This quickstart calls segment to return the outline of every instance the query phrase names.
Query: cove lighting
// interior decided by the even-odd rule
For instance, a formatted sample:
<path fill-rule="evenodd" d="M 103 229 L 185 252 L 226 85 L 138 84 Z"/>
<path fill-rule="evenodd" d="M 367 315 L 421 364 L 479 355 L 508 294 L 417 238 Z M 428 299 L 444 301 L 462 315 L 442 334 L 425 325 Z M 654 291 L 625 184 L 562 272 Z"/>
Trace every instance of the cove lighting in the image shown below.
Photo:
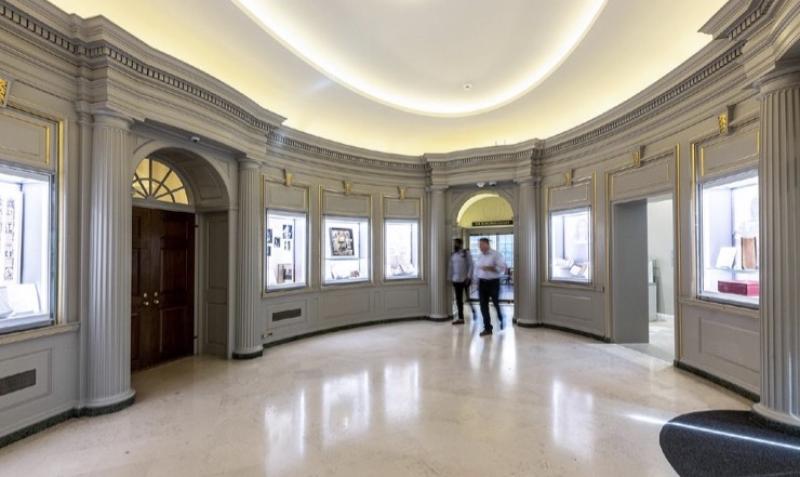
<path fill-rule="evenodd" d="M 553 73 L 578 45 L 592 26 L 605 6 L 608 0 L 593 0 L 575 20 L 562 43 L 540 64 L 511 86 L 503 91 L 471 101 L 458 102 L 452 101 L 434 101 L 423 99 L 384 89 L 355 72 L 337 64 L 331 51 L 324 51 L 311 45 L 302 34 L 286 22 L 281 22 L 278 15 L 273 14 L 264 0 L 230 0 L 249 16 L 277 41 L 323 74 L 350 90 L 391 107 L 415 114 L 440 117 L 461 117 L 484 113 L 503 106 L 517 99 L 532 90 Z"/>

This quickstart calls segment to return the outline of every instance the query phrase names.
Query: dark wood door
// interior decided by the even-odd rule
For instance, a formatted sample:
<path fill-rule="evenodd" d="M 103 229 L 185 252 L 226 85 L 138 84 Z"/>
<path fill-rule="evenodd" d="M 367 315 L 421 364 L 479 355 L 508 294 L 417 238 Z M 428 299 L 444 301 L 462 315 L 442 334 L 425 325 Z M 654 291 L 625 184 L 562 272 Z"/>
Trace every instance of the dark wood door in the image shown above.
<path fill-rule="evenodd" d="M 134 371 L 169 360 L 192 354 L 194 339 L 194 214 L 134 207 L 133 211 L 132 238 L 131 366 Z"/>

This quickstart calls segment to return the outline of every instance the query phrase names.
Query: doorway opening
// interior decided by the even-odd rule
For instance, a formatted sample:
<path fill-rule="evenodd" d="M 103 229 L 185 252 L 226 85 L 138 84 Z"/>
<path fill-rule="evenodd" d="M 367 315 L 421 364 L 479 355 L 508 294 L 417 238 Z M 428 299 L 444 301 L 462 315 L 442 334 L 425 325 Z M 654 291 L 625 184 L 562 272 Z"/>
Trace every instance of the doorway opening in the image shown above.
<path fill-rule="evenodd" d="M 144 144 L 134 152 L 130 165 L 132 204 L 131 362 L 134 371 L 192 354 L 207 354 L 230 358 L 233 350 L 233 307 L 235 302 L 230 281 L 233 275 L 232 242 L 236 222 L 230 218 L 237 213 L 232 209 L 227 181 L 230 177 L 227 157 L 214 156 L 208 157 L 168 142 L 156 140 Z"/>
<path fill-rule="evenodd" d="M 612 259 L 612 284 L 613 340 L 650 355 L 672 362 L 676 357 L 675 298 L 675 245 L 672 195 L 666 195 L 613 204 L 612 213 L 612 236 L 613 240 Z"/>
<path fill-rule="evenodd" d="M 487 238 L 492 249 L 496 250 L 503 256 L 508 268 L 501 278 L 500 283 L 500 302 L 507 304 L 513 304 L 514 300 L 513 274 L 514 252 L 514 237 L 513 233 L 475 233 L 470 231 L 467 242 L 474 264 L 480 255 L 479 242 L 480 238 Z M 470 291 L 469 301 L 478 301 L 478 295 L 477 288 L 473 287 Z"/>
<path fill-rule="evenodd" d="M 483 191 L 470 196 L 459 209 L 456 219 L 459 231 L 457 237 L 461 238 L 475 264 L 480 254 L 479 241 L 483 237 L 489 240 L 490 247 L 500 253 L 506 264 L 506 270 L 501 274 L 500 281 L 499 301 L 505 324 L 509 326 L 514 316 L 514 298 L 515 294 L 514 273 L 515 262 L 513 210 L 510 202 L 498 192 Z M 466 295 L 465 314 L 480 319 L 478 281 L 474 279 Z M 494 308 L 490 307 L 493 322 L 497 323 Z M 455 315 L 455 300 L 453 300 L 453 312 Z"/>

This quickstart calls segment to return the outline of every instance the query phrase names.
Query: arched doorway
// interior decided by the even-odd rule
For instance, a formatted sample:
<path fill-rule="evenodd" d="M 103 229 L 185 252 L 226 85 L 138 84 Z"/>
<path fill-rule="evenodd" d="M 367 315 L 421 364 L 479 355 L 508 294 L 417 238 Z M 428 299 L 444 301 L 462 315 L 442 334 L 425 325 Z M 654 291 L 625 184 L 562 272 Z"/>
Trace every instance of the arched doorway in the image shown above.
<path fill-rule="evenodd" d="M 167 147 L 142 151 L 136 156 L 131 185 L 132 206 L 131 331 L 131 367 L 134 371 L 200 352 L 226 355 L 230 337 L 229 328 L 230 304 L 228 280 L 230 259 L 224 251 L 229 249 L 228 193 L 223 180 L 208 160 L 193 152 L 178 148 Z"/>
<path fill-rule="evenodd" d="M 479 191 L 466 198 L 458 209 L 455 219 L 459 235 L 475 260 L 479 254 L 478 241 L 482 238 L 487 238 L 492 248 L 496 250 L 503 256 L 508 267 L 507 273 L 501 278 L 500 291 L 500 300 L 503 304 L 505 317 L 509 319 L 513 316 L 514 292 L 515 245 L 514 240 L 514 212 L 510 201 L 501 191 Z M 469 294 L 470 302 L 475 303 L 478 299 L 477 287 L 473 284 Z M 473 305 L 469 307 L 474 313 L 477 308 Z"/>

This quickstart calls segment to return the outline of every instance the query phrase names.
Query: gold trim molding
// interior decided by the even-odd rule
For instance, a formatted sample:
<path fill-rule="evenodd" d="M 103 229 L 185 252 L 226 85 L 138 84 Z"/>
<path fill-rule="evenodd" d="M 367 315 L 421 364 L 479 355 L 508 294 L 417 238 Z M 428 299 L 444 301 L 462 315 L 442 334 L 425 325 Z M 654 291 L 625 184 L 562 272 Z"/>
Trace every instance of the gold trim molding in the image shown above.
<path fill-rule="evenodd" d="M 10 81 L 4 78 L 0 78 L 0 107 L 5 107 L 7 103 L 7 99 L 9 95 L 10 89 Z"/>

